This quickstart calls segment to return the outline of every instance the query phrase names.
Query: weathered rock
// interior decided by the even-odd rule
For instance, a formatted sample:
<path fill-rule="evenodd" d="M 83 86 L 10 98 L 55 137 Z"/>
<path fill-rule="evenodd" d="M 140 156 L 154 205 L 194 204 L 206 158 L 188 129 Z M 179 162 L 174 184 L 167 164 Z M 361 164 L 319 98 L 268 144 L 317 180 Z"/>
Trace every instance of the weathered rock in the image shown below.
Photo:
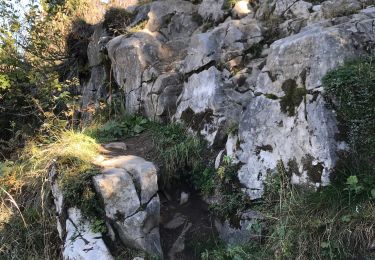
<path fill-rule="evenodd" d="M 276 1 L 275 10 L 274 9 L 274 14 L 278 16 L 283 16 L 286 18 L 297 18 L 308 19 L 310 15 L 310 11 L 313 5 L 311 3 L 300 0 L 299 1 L 293 0 L 283 0 L 281 1 Z"/>
<path fill-rule="evenodd" d="M 142 110 L 142 104 L 140 99 L 142 90 L 142 84 L 143 80 L 142 76 L 145 69 L 166 53 L 162 46 L 160 41 L 157 40 L 157 35 L 145 32 L 139 32 L 134 34 L 131 37 L 119 36 L 110 41 L 107 46 L 109 56 L 113 65 L 113 71 L 117 84 L 122 87 L 125 92 L 126 104 L 125 103 L 126 108 L 129 113 L 136 113 Z"/>
<path fill-rule="evenodd" d="M 136 187 L 139 187 L 140 193 L 140 200 L 142 204 L 147 203 L 156 193 L 158 189 L 157 180 L 157 170 L 154 164 L 143 159 L 142 157 L 130 156 L 119 156 L 115 158 L 101 162 L 101 166 L 108 168 L 121 168 L 131 175 L 133 180 Z"/>
<path fill-rule="evenodd" d="M 102 53 L 102 49 L 104 46 L 102 44 L 101 39 L 107 36 L 107 34 L 105 30 L 102 26 L 102 24 L 99 24 L 95 26 L 93 36 L 92 34 L 91 39 L 88 45 L 87 51 L 88 63 L 89 67 L 91 68 L 102 64 L 105 58 L 105 56 L 103 52 Z"/>
<path fill-rule="evenodd" d="M 239 179 L 247 187 L 246 191 L 252 199 L 260 198 L 263 193 L 263 183 L 268 173 L 274 171 L 277 167 L 279 161 L 281 159 L 287 169 L 299 176 L 305 172 L 309 177 L 309 182 L 325 185 L 329 183 L 328 176 L 335 164 L 338 145 L 335 140 L 335 135 L 338 131 L 335 122 L 334 114 L 327 109 L 326 110 L 323 99 L 319 96 L 315 102 L 313 95 L 306 95 L 306 103 L 302 102 L 297 106 L 295 116 L 291 117 L 281 112 L 280 101 L 267 98 L 263 96 L 259 96 L 253 99 L 246 110 L 240 123 L 239 134 L 239 138 L 245 142 L 240 146 L 243 152 L 239 152 L 239 158 L 241 162 L 245 164 L 239 171 Z M 292 170 L 294 165 L 297 165 L 297 171 Z M 312 158 L 312 160 L 307 160 L 307 157 Z"/>
<path fill-rule="evenodd" d="M 169 39 L 179 38 L 184 37 L 190 36 L 195 30 L 199 25 L 199 21 L 195 21 L 193 14 L 198 12 L 196 5 L 195 5 L 187 1 L 177 0 L 166 0 L 162 1 L 157 1 L 152 3 L 150 11 L 148 15 L 149 20 L 145 28 L 152 32 L 160 32 Z"/>
<path fill-rule="evenodd" d="M 113 143 L 108 143 L 104 145 L 104 148 L 107 149 L 112 149 L 126 151 L 127 149 L 127 147 L 125 143 L 123 142 L 111 142 Z"/>
<path fill-rule="evenodd" d="M 157 192 L 158 188 L 157 181 L 157 171 L 154 165 L 140 157 L 134 156 L 118 156 L 114 158 L 102 161 L 100 165 L 106 168 L 101 174 L 93 177 L 95 187 L 103 199 L 105 207 L 106 215 L 115 230 L 125 245 L 142 250 L 154 256 L 162 257 L 163 254 L 161 249 L 159 229 L 160 207 L 160 201 Z"/>
<path fill-rule="evenodd" d="M 144 109 L 145 114 L 150 118 L 154 120 L 169 121 L 172 115 L 174 115 L 176 111 L 176 102 L 178 97 L 181 93 L 182 89 L 182 85 L 181 78 L 180 74 L 173 72 L 160 75 L 155 81 L 151 82 L 143 83 L 142 92 L 142 97 Z"/>
<path fill-rule="evenodd" d="M 169 259 L 174 260 L 178 259 L 176 255 L 181 252 L 185 249 L 185 238 L 186 232 L 190 229 L 192 225 L 191 223 L 187 223 L 184 227 L 178 238 L 176 240 L 169 251 L 168 254 Z"/>
<path fill-rule="evenodd" d="M 205 22 L 209 21 L 218 22 L 224 19 L 225 15 L 225 13 L 223 9 L 224 1 L 226 0 L 203 0 L 201 4 L 199 6 L 198 12 L 199 14 L 202 18 L 204 22 Z"/>
<path fill-rule="evenodd" d="M 105 88 L 107 80 L 107 74 L 105 66 L 101 65 L 97 65 L 91 69 L 91 75 L 88 81 L 83 84 L 82 96 L 81 103 L 81 118 L 85 123 L 91 121 L 93 112 L 99 108 L 99 101 L 105 99 L 106 95 L 106 88 Z"/>
<path fill-rule="evenodd" d="M 70 260 L 86 260 L 97 259 L 110 260 L 114 259 L 110 253 L 102 238 L 100 233 L 95 233 L 91 231 L 90 223 L 86 220 L 83 220 L 80 210 L 71 207 L 68 211 L 68 217 L 66 221 L 66 237 L 64 246 L 63 251 L 63 259 Z"/>
<path fill-rule="evenodd" d="M 349 15 L 354 13 L 361 9 L 363 7 L 361 2 L 357 0 L 335 0 L 333 1 L 326 1 L 321 4 L 321 10 L 324 18 L 333 18 L 333 17 Z"/>
<path fill-rule="evenodd" d="M 181 213 L 176 213 L 173 218 L 169 222 L 164 225 L 164 228 L 169 229 L 175 229 L 183 225 L 186 221 L 186 217 L 180 214 Z"/>
<path fill-rule="evenodd" d="M 143 250 L 148 253 L 157 256 L 161 257 L 163 255 L 160 243 L 159 225 L 160 207 L 160 203 L 159 198 L 160 197 L 156 196 L 149 202 L 144 211 L 139 211 L 133 215 L 129 217 L 124 220 L 115 220 L 115 226 L 118 233 L 121 239 L 126 245 L 134 247 Z"/>
<path fill-rule="evenodd" d="M 223 23 L 211 31 L 193 35 L 191 41 L 187 56 L 184 62 L 183 73 L 191 73 L 213 62 L 220 62 L 224 63 L 238 56 L 242 55 L 244 51 L 248 49 L 255 44 L 259 43 L 262 39 L 262 28 L 259 22 L 249 17 L 246 17 L 240 20 L 230 20 Z"/>
<path fill-rule="evenodd" d="M 104 170 L 102 174 L 93 177 L 94 184 L 97 191 L 103 199 L 105 207 L 106 216 L 111 219 L 126 218 L 132 215 L 137 211 L 140 206 L 140 202 L 134 185 L 131 177 L 124 169 L 116 168 L 112 168 L 107 170 Z"/>
<path fill-rule="evenodd" d="M 308 91 L 321 86 L 321 79 L 328 71 L 343 63 L 345 59 L 357 56 L 364 52 L 357 48 L 355 43 L 356 39 L 352 37 L 352 32 L 339 27 L 333 27 L 325 28 L 317 27 L 277 41 L 271 45 L 271 51 L 268 57 L 266 67 L 262 70 L 269 72 L 276 80 L 276 84 L 280 85 L 288 79 L 297 80 L 299 86 L 305 86 Z M 298 52 L 298 63 L 296 63 L 295 56 Z"/>
<path fill-rule="evenodd" d="M 188 202 L 189 198 L 189 193 L 187 193 L 183 191 L 182 193 L 181 191 L 180 200 L 180 205 L 186 204 Z"/>
<path fill-rule="evenodd" d="M 175 117 L 189 123 L 195 131 L 199 131 L 211 145 L 219 141 L 223 138 L 222 134 L 223 128 L 227 121 L 235 120 L 241 114 L 241 107 L 226 97 L 224 90 L 225 88 L 221 74 L 215 67 L 211 67 L 207 70 L 205 70 L 198 74 L 193 74 L 184 85 L 183 91 L 180 97 L 179 97 L 177 110 Z"/>

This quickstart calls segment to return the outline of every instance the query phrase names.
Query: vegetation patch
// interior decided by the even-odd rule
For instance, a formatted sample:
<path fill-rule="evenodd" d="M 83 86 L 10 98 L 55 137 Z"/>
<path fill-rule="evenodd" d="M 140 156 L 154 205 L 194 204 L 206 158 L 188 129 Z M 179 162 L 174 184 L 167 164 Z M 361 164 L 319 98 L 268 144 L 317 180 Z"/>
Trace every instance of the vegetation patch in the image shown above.
<path fill-rule="evenodd" d="M 159 161 L 163 169 L 162 184 L 168 186 L 177 181 L 182 180 L 180 179 L 191 171 L 194 171 L 200 168 L 203 161 L 202 153 L 203 149 L 203 142 L 197 137 L 188 132 L 188 130 L 183 124 L 178 123 L 167 125 L 154 125 L 152 128 L 152 134 L 154 149 L 156 155 L 157 161 Z"/>
<path fill-rule="evenodd" d="M 232 158 L 228 156 L 224 156 L 222 164 L 216 171 L 213 167 L 207 167 L 203 172 L 198 172 L 193 175 L 194 181 L 204 197 L 209 198 L 214 197 L 217 202 L 211 204 L 210 209 L 214 215 L 223 220 L 228 219 L 235 223 L 238 221 L 239 214 L 249 205 L 249 199 L 241 190 L 241 186 L 238 180 L 237 175 L 239 165 L 233 163 Z"/>
<path fill-rule="evenodd" d="M 125 114 L 125 115 L 114 118 L 110 120 L 103 124 L 93 125 L 95 126 L 89 127 L 86 131 L 86 133 L 101 142 L 107 142 L 121 139 L 137 135 L 144 131 L 149 124 L 148 120 L 140 116 L 133 116 Z"/>
<path fill-rule="evenodd" d="M 112 34 L 116 36 L 127 33 L 127 28 L 131 23 L 134 15 L 124 9 L 112 7 L 113 8 L 108 9 L 105 14 L 104 17 L 103 25 L 106 30 Z"/>
<path fill-rule="evenodd" d="M 282 86 L 282 90 L 284 91 L 285 95 L 280 99 L 280 103 L 281 111 L 285 113 L 289 116 L 295 116 L 296 111 L 296 107 L 300 105 L 304 98 L 307 93 L 306 89 L 304 88 L 298 87 L 296 82 L 293 80 L 289 79 L 284 82 Z"/>
<path fill-rule="evenodd" d="M 345 64 L 337 69 L 330 72 L 323 78 L 323 85 L 326 92 L 327 99 L 336 110 L 338 118 L 343 129 L 347 129 L 347 133 L 344 133 L 352 151 L 361 157 L 364 157 L 367 162 L 375 162 L 375 70 L 375 60 L 372 56 L 346 62 Z"/>

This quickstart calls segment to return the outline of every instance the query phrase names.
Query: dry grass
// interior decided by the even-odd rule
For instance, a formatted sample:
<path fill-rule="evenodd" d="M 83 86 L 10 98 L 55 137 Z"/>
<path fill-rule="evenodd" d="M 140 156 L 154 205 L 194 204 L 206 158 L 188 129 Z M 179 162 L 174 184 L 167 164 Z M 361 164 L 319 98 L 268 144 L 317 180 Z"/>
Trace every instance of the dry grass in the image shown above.
<path fill-rule="evenodd" d="M 80 162 L 82 167 L 72 167 L 70 171 L 80 170 L 83 166 L 83 164 L 89 164 L 98 154 L 98 144 L 91 138 L 83 134 L 70 131 L 65 131 L 61 132 L 51 132 L 49 137 L 43 136 L 43 142 L 36 140 L 29 142 L 19 158 L 15 161 L 7 161 L 2 164 L 0 178 L 0 259 L 60 259 L 60 253 L 59 247 L 60 243 L 57 233 L 54 213 L 50 198 L 49 184 L 47 179 L 49 166 L 52 160 L 56 160 L 57 164 L 62 165 L 69 165 L 78 161 Z"/>

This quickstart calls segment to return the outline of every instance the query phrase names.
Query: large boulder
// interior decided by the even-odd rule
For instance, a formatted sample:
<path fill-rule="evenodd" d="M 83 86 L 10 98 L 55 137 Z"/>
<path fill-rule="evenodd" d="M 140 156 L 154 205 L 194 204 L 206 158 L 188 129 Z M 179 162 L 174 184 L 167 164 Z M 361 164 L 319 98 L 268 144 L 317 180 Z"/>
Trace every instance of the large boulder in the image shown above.
<path fill-rule="evenodd" d="M 101 174 L 93 177 L 94 184 L 97 191 L 102 197 L 105 207 L 105 211 L 107 219 L 114 230 L 119 236 L 124 244 L 131 247 L 140 249 L 154 256 L 161 257 L 163 255 L 160 242 L 159 226 L 160 210 L 160 201 L 157 192 L 158 188 L 157 181 L 157 169 L 152 163 L 136 156 L 119 156 L 101 162 L 100 165 L 106 169 Z"/>
<path fill-rule="evenodd" d="M 225 0 L 203 0 L 201 4 L 199 6 L 198 12 L 201 17 L 202 17 L 204 23 L 205 22 L 210 22 L 208 21 L 218 22 L 224 19 L 225 17 L 225 12 L 223 9 L 223 7 Z"/>

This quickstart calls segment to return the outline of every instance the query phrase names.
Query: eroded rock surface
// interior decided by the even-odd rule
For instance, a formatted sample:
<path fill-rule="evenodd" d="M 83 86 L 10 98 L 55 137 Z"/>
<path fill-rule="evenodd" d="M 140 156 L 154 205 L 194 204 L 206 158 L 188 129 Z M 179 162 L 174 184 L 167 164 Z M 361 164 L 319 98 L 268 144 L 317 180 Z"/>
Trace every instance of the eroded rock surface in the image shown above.
<path fill-rule="evenodd" d="M 103 169 L 101 173 L 93 177 L 93 184 L 98 195 L 102 198 L 105 215 L 105 221 L 110 232 L 108 234 L 113 241 L 119 238 L 126 247 L 139 249 L 153 256 L 162 258 L 163 254 L 160 243 L 159 225 L 160 213 L 160 201 L 157 192 L 158 188 L 157 181 L 157 169 L 152 163 L 136 156 L 117 156 L 100 162 Z M 51 187 L 56 209 L 59 235 L 64 242 L 63 259 L 92 259 L 96 256 L 100 259 L 113 259 L 111 254 L 100 233 L 91 232 L 92 224 L 87 216 L 83 216 L 80 210 L 74 207 L 68 208 L 64 202 L 64 196 L 59 185 L 57 169 L 53 167 L 50 172 Z"/>
<path fill-rule="evenodd" d="M 337 154 L 347 146 L 334 138 L 339 132 L 334 111 L 328 108 L 323 97 L 322 77 L 348 59 L 371 53 L 374 49 L 375 36 L 374 31 L 375 7 L 370 7 L 373 1 L 359 0 L 322 1 L 318 4 L 303 0 L 239 1 L 232 8 L 224 1 L 182 1 L 162 0 L 149 3 L 140 8 L 136 17 L 147 17 L 147 22 L 144 29 L 126 36 L 119 36 L 109 41 L 106 47 L 116 82 L 124 91 L 126 98 L 126 110 L 131 113 L 140 113 L 152 119 L 163 121 L 184 121 L 196 132 L 203 136 L 210 145 L 221 150 L 226 147 L 225 153 L 241 164 L 238 177 L 251 199 L 258 199 L 263 195 L 265 176 L 272 176 L 277 170 L 277 166 L 280 162 L 292 177 L 292 182 L 317 187 L 329 184 L 329 177 L 337 161 Z M 151 195 L 142 194 L 140 200 L 144 203 Z"/>

